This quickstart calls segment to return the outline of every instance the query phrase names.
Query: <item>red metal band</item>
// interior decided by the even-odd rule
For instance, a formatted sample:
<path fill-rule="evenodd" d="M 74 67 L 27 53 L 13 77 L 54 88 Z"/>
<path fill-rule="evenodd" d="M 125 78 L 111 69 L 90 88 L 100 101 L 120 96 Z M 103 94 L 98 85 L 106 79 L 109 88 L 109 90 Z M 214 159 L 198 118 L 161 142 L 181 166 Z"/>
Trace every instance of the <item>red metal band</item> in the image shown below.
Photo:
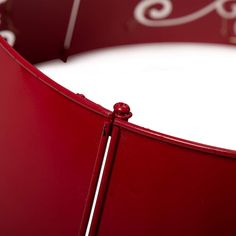
<path fill-rule="evenodd" d="M 0 181 L 0 235 L 71 236 L 85 233 L 97 184 L 108 137 L 111 136 L 111 142 L 92 223 L 90 235 L 193 235 L 235 235 L 236 189 L 233 184 L 236 180 L 236 152 L 195 143 L 168 136 L 136 126 L 127 122 L 132 115 L 128 106 L 122 103 L 115 105 L 113 113 L 79 95 L 74 94 L 54 82 L 39 71 L 23 58 L 33 63 L 58 58 L 66 59 L 70 55 L 100 48 L 141 43 L 160 42 L 200 42 L 230 44 L 235 44 L 236 29 L 235 25 L 236 15 L 235 1 L 225 0 L 184 1 L 180 0 L 150 0 L 116 1 L 68 0 L 64 1 L 46 0 L 0 0 L 0 33 L 5 39 L 0 38 L 0 170 L 1 174 Z M 15 48 L 10 47 L 5 40 Z"/>

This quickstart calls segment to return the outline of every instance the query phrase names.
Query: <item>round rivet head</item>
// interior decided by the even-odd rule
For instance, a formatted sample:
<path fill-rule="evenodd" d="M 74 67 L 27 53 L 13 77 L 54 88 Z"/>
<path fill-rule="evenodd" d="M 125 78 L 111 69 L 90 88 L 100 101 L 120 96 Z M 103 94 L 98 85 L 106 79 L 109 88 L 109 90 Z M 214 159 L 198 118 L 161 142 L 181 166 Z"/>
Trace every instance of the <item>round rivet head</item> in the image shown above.
<path fill-rule="evenodd" d="M 114 116 L 117 118 L 128 121 L 130 117 L 131 118 L 132 117 L 132 113 L 131 113 L 129 105 L 128 105 L 124 103 L 120 102 L 121 103 L 116 103 L 114 106 Z"/>

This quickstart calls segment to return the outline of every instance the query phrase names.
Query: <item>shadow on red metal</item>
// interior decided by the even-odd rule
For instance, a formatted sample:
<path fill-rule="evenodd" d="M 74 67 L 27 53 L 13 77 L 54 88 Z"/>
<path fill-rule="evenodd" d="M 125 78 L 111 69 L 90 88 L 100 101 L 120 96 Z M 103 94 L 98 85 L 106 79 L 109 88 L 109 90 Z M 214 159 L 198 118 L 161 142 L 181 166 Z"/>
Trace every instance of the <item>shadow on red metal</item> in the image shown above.
<path fill-rule="evenodd" d="M 106 172 L 104 176 L 93 225 L 91 229 L 91 235 L 118 235 L 180 235 L 184 236 L 235 235 L 236 231 L 235 221 L 236 217 L 236 188 L 234 183 L 236 178 L 236 152 L 212 147 L 190 142 L 147 130 L 117 119 L 114 124 L 112 138 Z"/>
<path fill-rule="evenodd" d="M 0 183 L 1 192 L 0 197 L 0 235 L 45 235 L 66 235 L 77 235 L 83 217 L 88 218 L 100 168 L 105 149 L 111 122 L 111 113 L 80 96 L 73 94 L 50 80 L 25 61 L 0 39 L 0 65 L 1 71 L 0 104 L 1 109 L 0 122 L 0 170 L 1 174 Z"/>

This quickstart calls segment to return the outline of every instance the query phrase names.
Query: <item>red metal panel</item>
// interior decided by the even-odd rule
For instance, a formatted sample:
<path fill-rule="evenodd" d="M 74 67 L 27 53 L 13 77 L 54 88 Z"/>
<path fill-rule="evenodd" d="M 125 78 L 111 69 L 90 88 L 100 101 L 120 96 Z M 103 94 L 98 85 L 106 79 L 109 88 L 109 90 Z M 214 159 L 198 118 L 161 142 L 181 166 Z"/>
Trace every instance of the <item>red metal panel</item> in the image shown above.
<path fill-rule="evenodd" d="M 236 229 L 236 188 L 235 184 L 236 178 L 236 152 L 197 144 L 167 136 L 138 127 L 116 119 L 114 128 L 113 139 L 116 144 L 111 143 L 112 149 L 108 158 L 111 169 L 106 171 L 104 181 L 108 180 L 108 186 L 105 192 L 106 194 L 102 212 L 99 217 L 100 223 L 96 235 L 116 236 L 125 235 L 157 235 L 162 236 L 166 235 L 197 236 L 236 235 Z M 104 196 L 100 195 L 100 206 Z M 96 228 L 96 226 L 92 228 L 92 232 Z"/>
<path fill-rule="evenodd" d="M 112 0 L 114 1 L 106 0 L 95 1 L 91 0 L 82 0 L 81 3 L 73 40 L 70 53 L 74 53 L 99 48 L 121 45 L 139 43 L 162 42 L 205 42 L 229 44 L 235 41 L 235 20 L 236 16 L 234 8 L 234 1 L 192 0 L 136 0 L 128 1 Z"/>
<path fill-rule="evenodd" d="M 15 34 L 16 40 L 14 46 L 17 51 L 27 59 L 33 62 L 45 61 L 51 59 L 62 57 L 64 42 L 70 17 L 72 5 L 74 0 L 65 0 L 61 1 L 55 0 L 2 0 L 0 3 L 0 15 L 2 14 L 0 26 L 0 30 L 7 30 L 12 32 Z"/>
<path fill-rule="evenodd" d="M 102 0 L 98 1 L 88 0 L 65 0 L 61 1 L 51 0 L 36 0 L 32 1 L 26 0 L 0 0 L 0 31 L 5 30 L 12 32 L 16 38 L 14 46 L 18 52 L 33 63 L 58 58 L 63 58 L 65 51 L 64 46 L 71 16 L 75 16 L 75 29 L 72 23 L 70 30 L 73 37 L 72 44 L 68 43 L 69 50 L 65 53 L 69 55 L 93 49 L 121 45 L 140 43 L 161 42 L 205 42 L 229 44 L 235 44 L 235 38 L 236 34 L 235 25 L 236 14 L 233 1 L 225 0 L 221 1 L 205 0 L 196 0 L 192 1 L 184 0 L 135 0 L 129 1 L 111 0 Z M 72 8 L 79 3 L 79 10 L 77 19 L 77 8 Z"/>
<path fill-rule="evenodd" d="M 90 208 L 98 174 L 108 135 L 108 130 L 111 120 L 111 113 L 97 105 L 78 95 L 72 93 L 53 82 L 24 60 L 0 38 L 0 70 L 1 74 L 0 99 L 0 183 L 0 235 L 13 236 L 17 235 L 52 236 L 73 236 L 78 235 L 80 227 L 85 227 Z"/>
<path fill-rule="evenodd" d="M 50 80 L 22 58 L 0 38 L 0 107 L 1 111 L 0 118 L 0 235 L 68 236 L 84 234 L 89 216 L 100 167 L 111 125 L 113 132 L 108 158 L 90 235 L 192 235 L 236 235 L 235 221 L 236 215 L 236 189 L 234 185 L 236 178 L 236 152 L 206 146 L 170 137 L 141 128 L 116 119 L 113 125 L 111 112 L 89 101 L 83 97 L 72 93 Z M 71 48 L 66 54 L 72 54 L 98 48 L 137 43 L 162 42 L 205 42 L 229 44 L 236 44 L 236 20 L 235 3 L 229 1 L 197 0 L 193 1 L 173 0 L 135 0 L 129 1 L 111 0 L 81 0 Z M 7 38 L 14 34 L 14 48 L 32 62 L 36 62 L 66 56 L 64 45 L 69 21 L 74 0 L 59 1 L 0 0 L 0 34 Z M 131 115 L 127 106 L 121 106 L 113 116 L 128 119 Z"/>

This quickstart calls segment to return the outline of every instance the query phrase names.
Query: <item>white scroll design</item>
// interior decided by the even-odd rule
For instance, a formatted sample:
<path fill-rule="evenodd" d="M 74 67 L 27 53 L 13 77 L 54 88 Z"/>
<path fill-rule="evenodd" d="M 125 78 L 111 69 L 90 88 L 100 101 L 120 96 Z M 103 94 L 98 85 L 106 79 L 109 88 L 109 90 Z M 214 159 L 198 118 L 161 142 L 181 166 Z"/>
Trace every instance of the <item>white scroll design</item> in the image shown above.
<path fill-rule="evenodd" d="M 12 31 L 5 29 L 7 30 L 0 30 L 0 36 L 1 36 L 7 41 L 9 45 L 14 46 L 16 40 L 16 36 L 15 35 Z M 0 5 L 7 2 L 9 0 L 0 0 Z M 1 29 L 2 19 L 2 15 L 0 11 L 0 27 Z"/>
<path fill-rule="evenodd" d="M 0 35 L 7 41 L 10 46 L 14 46 L 16 39 L 15 35 L 12 31 L 6 30 L 2 30 L 4 31 L 0 31 Z"/>
<path fill-rule="evenodd" d="M 203 8 L 195 12 L 188 15 L 176 18 L 168 18 L 173 11 L 173 3 L 169 0 L 141 0 L 139 4 L 136 7 L 134 11 L 134 16 L 137 21 L 141 24 L 150 27 L 167 27 L 181 25 L 189 23 L 197 20 L 211 13 L 211 12 L 216 11 L 221 18 L 230 19 L 236 19 L 236 0 L 216 0 L 211 3 Z M 229 10 L 226 9 L 225 4 L 228 2 L 232 3 Z M 156 7 L 157 3 L 162 6 L 161 10 Z"/>

